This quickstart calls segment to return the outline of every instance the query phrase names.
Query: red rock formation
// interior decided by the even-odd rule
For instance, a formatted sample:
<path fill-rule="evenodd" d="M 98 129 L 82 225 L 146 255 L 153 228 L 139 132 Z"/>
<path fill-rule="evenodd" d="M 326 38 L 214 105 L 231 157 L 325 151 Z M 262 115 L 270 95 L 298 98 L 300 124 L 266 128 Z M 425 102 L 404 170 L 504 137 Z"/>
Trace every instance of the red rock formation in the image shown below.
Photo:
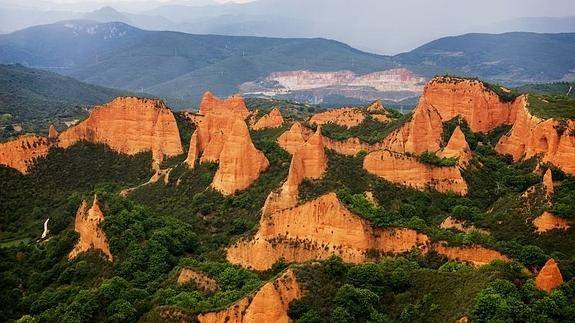
<path fill-rule="evenodd" d="M 51 143 L 47 138 L 34 135 L 24 135 L 14 140 L 0 144 L 0 164 L 13 168 L 25 174 L 34 163 L 37 158 L 45 157 L 48 153 Z"/>
<path fill-rule="evenodd" d="M 386 229 L 375 229 L 366 221 L 347 210 L 339 201 L 334 192 L 299 206 L 261 217 L 259 230 L 253 239 L 239 241 L 227 249 L 227 261 L 257 270 L 265 270 L 270 268 L 276 261 L 282 257 L 289 262 L 303 262 L 315 259 L 326 259 L 333 255 L 340 256 L 344 261 L 356 263 L 364 262 L 367 258 L 366 253 L 370 250 L 376 250 L 385 253 L 400 253 L 418 247 L 425 251 L 429 240 L 425 235 L 409 229 L 392 228 Z"/>
<path fill-rule="evenodd" d="M 344 155 L 349 156 L 353 156 L 357 155 L 361 151 L 369 152 L 373 151 L 377 149 L 382 146 L 379 144 L 371 145 L 361 141 L 359 138 L 350 138 L 346 140 L 340 141 L 333 140 L 329 138 L 324 138 L 325 147 L 338 153 Z"/>
<path fill-rule="evenodd" d="M 391 119 L 389 116 L 382 114 L 371 114 L 371 117 L 375 120 L 384 123 L 386 123 L 392 120 Z"/>
<path fill-rule="evenodd" d="M 468 164 L 472 157 L 470 148 L 467 142 L 464 134 L 458 126 L 453 133 L 446 147 L 443 148 L 437 155 L 443 158 L 458 158 L 458 166 L 464 167 Z"/>
<path fill-rule="evenodd" d="M 570 228 L 568 220 L 564 218 L 559 217 L 547 211 L 546 211 L 532 221 L 536 229 L 536 232 L 540 234 L 552 230 L 566 230 Z"/>
<path fill-rule="evenodd" d="M 130 155 L 151 150 L 155 162 L 159 163 L 165 156 L 175 156 L 183 153 L 179 132 L 174 116 L 162 101 L 151 99 L 143 99 L 132 97 L 120 97 L 102 106 L 98 106 L 93 109 L 88 119 L 66 130 L 59 135 L 59 147 L 67 148 L 78 142 L 83 140 L 96 143 L 103 143 L 118 152 Z"/>
<path fill-rule="evenodd" d="M 510 154 L 516 162 L 522 159 L 528 159 L 534 156 L 541 156 L 542 162 L 550 162 L 570 174 L 575 174 L 575 136 L 571 135 L 575 132 L 575 121 L 570 120 L 564 124 L 553 119 L 543 120 L 530 114 L 526 105 L 523 108 L 518 110 L 516 120 L 510 133 L 502 137 L 496 147 L 496 151 L 501 154 Z"/>
<path fill-rule="evenodd" d="M 73 259 L 80 253 L 93 249 L 101 251 L 105 255 L 108 260 L 112 261 L 113 258 L 109 248 L 108 241 L 106 236 L 100 225 L 104 219 L 104 215 L 101 210 L 96 196 L 90 209 L 88 209 L 88 205 L 86 201 L 83 201 L 76 214 L 75 223 L 75 231 L 79 233 L 79 239 L 75 246 L 68 256 L 69 259 Z"/>
<path fill-rule="evenodd" d="M 497 251 L 485 248 L 480 246 L 462 247 L 448 247 L 441 243 L 434 245 L 434 249 L 440 254 L 445 256 L 451 260 L 470 263 L 475 266 L 482 266 L 488 264 L 492 261 L 497 260 L 505 261 L 509 261 L 510 259 Z"/>
<path fill-rule="evenodd" d="M 385 112 L 386 110 L 381 100 L 376 100 L 368 106 L 367 111 L 369 113 L 378 113 Z"/>
<path fill-rule="evenodd" d="M 291 321 L 288 315 L 289 304 L 293 301 L 302 297 L 303 293 L 292 270 L 288 269 L 285 273 L 274 281 L 266 284 L 254 295 L 248 296 L 243 298 L 222 311 L 200 314 L 197 319 L 202 323 L 252 323 L 269 322 L 286 323 Z"/>
<path fill-rule="evenodd" d="M 355 127 L 359 125 L 363 122 L 365 118 L 365 114 L 359 109 L 351 108 L 339 108 L 315 114 L 309 120 L 311 124 L 319 125 L 323 125 L 329 123 L 333 123 L 345 127 L 350 128 Z"/>
<path fill-rule="evenodd" d="M 199 115 L 206 115 L 211 113 L 222 114 L 233 114 L 243 120 L 245 120 L 250 113 L 246 106 L 244 101 L 242 97 L 238 95 L 233 96 L 226 99 L 222 100 L 215 96 L 210 92 L 206 92 L 203 97 L 199 109 Z"/>
<path fill-rule="evenodd" d="M 282 148 L 288 152 L 293 155 L 296 151 L 302 147 L 307 140 L 311 134 L 311 130 L 303 126 L 298 122 L 294 122 L 290 129 L 282 134 L 278 139 L 278 143 Z"/>
<path fill-rule="evenodd" d="M 288 177 L 278 192 L 272 192 L 266 200 L 263 210 L 263 215 L 274 213 L 280 210 L 293 207 L 297 205 L 297 201 L 299 190 L 299 186 L 304 179 L 318 179 L 322 177 L 327 168 L 327 157 L 325 153 L 323 142 L 323 137 L 319 126 L 316 133 L 310 137 L 304 145 L 294 153 L 292 159 L 289 170 Z"/>
<path fill-rule="evenodd" d="M 543 184 L 546 191 L 546 194 L 549 199 L 553 194 L 554 192 L 554 185 L 553 180 L 552 173 L 551 169 L 547 169 L 547 170 L 544 175 L 543 180 Z"/>
<path fill-rule="evenodd" d="M 249 113 L 241 97 L 236 96 L 225 100 L 219 100 L 208 92 L 204 96 L 200 109 L 203 115 L 190 141 L 190 146 L 186 163 L 189 168 L 193 168 L 197 160 L 201 155 L 200 162 L 218 162 L 219 166 L 211 186 L 225 195 L 231 195 L 250 186 L 270 164 L 264 154 L 255 148 L 251 139 L 248 128 L 244 120 Z"/>
<path fill-rule="evenodd" d="M 549 293 L 556 288 L 563 284 L 563 278 L 558 266 L 554 259 L 549 259 L 534 280 L 537 287 L 546 292 Z"/>
<path fill-rule="evenodd" d="M 452 217 L 448 217 L 440 224 L 440 228 L 445 229 L 452 229 L 463 232 L 468 233 L 472 231 L 476 231 L 481 233 L 484 234 L 489 234 L 489 232 L 485 230 L 476 228 L 474 225 L 468 225 L 463 221 L 458 220 Z"/>
<path fill-rule="evenodd" d="M 261 151 L 257 150 L 252 142 L 246 123 L 242 120 L 236 118 L 230 133 L 222 147 L 219 159 L 219 167 L 213 179 L 211 186 L 225 195 L 231 195 L 248 187 L 259 177 L 260 173 L 268 168 L 269 162 L 265 156 Z"/>
<path fill-rule="evenodd" d="M 189 268 L 183 268 L 178 276 L 177 280 L 177 284 L 181 285 L 193 281 L 197 287 L 204 291 L 209 292 L 213 292 L 218 291 L 219 287 L 216 281 L 203 273 Z"/>
<path fill-rule="evenodd" d="M 513 124 L 517 109 L 524 105 L 524 98 L 520 97 L 513 102 L 508 103 L 502 101 L 498 95 L 490 89 L 486 88 L 483 82 L 476 80 L 472 80 L 453 77 L 436 77 L 426 85 L 421 99 L 417 108 L 433 106 L 440 113 L 442 121 L 447 121 L 459 116 L 466 120 L 473 132 L 488 132 L 499 126 L 506 124 Z"/>
<path fill-rule="evenodd" d="M 260 130 L 270 128 L 277 128 L 282 126 L 284 122 L 284 120 L 279 109 L 278 108 L 274 108 L 270 113 L 265 115 L 256 122 L 255 123 L 251 128 L 254 130 Z"/>
<path fill-rule="evenodd" d="M 49 139 L 52 140 L 56 140 L 59 134 L 57 130 L 56 129 L 52 123 L 49 127 L 48 136 Z"/>
<path fill-rule="evenodd" d="M 443 130 L 443 126 L 441 117 L 438 112 L 433 106 L 420 104 L 415 110 L 410 120 L 401 127 L 393 132 L 383 140 L 383 147 L 395 152 L 407 152 L 416 154 L 420 154 L 426 151 L 437 152 L 440 148 Z"/>
<path fill-rule="evenodd" d="M 383 178 L 388 181 L 398 184 L 412 187 L 420 190 L 433 189 L 442 192 L 446 192 L 451 191 L 460 195 L 466 195 L 468 190 L 466 182 L 464 180 L 458 167 L 438 167 L 421 163 L 416 158 L 402 154 L 393 152 L 386 150 L 380 150 L 370 153 L 364 160 L 364 169 L 370 173 Z"/>

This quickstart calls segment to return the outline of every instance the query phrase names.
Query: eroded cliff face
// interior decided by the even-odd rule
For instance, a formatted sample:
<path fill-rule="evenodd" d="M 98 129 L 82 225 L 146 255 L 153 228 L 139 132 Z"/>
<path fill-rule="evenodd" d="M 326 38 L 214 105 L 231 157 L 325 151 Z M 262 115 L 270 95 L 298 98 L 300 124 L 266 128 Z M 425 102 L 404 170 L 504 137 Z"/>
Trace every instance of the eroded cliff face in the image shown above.
<path fill-rule="evenodd" d="M 248 187 L 259 177 L 260 173 L 266 170 L 269 166 L 269 162 L 263 153 L 255 148 L 250 136 L 246 123 L 242 120 L 236 118 L 230 133 L 222 147 L 219 159 L 219 167 L 213 179 L 211 186 L 225 195 L 231 195 Z"/>
<path fill-rule="evenodd" d="M 468 225 L 464 222 L 452 217 L 448 217 L 440 224 L 440 228 L 445 229 L 451 229 L 463 232 L 468 233 L 472 231 L 476 231 L 481 233 L 484 234 L 489 234 L 489 232 L 485 230 L 476 228 L 474 225 Z"/>
<path fill-rule="evenodd" d="M 465 195 L 468 191 L 468 187 L 461 174 L 459 167 L 440 167 L 424 164 L 420 162 L 415 158 L 404 154 L 392 152 L 388 150 L 380 150 L 371 153 L 365 157 L 363 166 L 365 170 L 390 182 L 415 188 L 420 190 L 433 189 L 442 192 L 446 192 L 451 191 L 460 195 Z"/>
<path fill-rule="evenodd" d="M 324 125 L 328 123 L 332 123 L 336 124 L 340 126 L 349 128 L 359 126 L 365 119 L 365 115 L 360 109 L 352 108 L 339 108 L 315 114 L 310 118 L 309 123 L 317 125 Z"/>
<path fill-rule="evenodd" d="M 454 130 L 454 131 L 448 143 L 437 155 L 443 158 L 458 158 L 458 166 L 464 167 L 468 164 L 472 157 L 471 150 L 467 142 L 464 134 L 459 126 Z"/>
<path fill-rule="evenodd" d="M 496 147 L 496 151 L 501 154 L 510 154 L 515 161 L 526 159 L 540 155 L 543 162 L 549 162 L 560 168 L 567 173 L 571 174 L 575 174 L 575 135 L 575 121 L 571 120 L 563 123 L 553 119 L 543 120 L 530 114 L 526 105 L 517 111 L 516 120 L 510 133 L 501 138 Z"/>
<path fill-rule="evenodd" d="M 535 279 L 535 283 L 537 287 L 549 293 L 554 289 L 560 286 L 564 281 L 561 273 L 557 264 L 554 259 L 549 259 L 541 270 L 538 274 Z"/>
<path fill-rule="evenodd" d="M 305 144 L 309 137 L 313 133 L 309 129 L 303 126 L 298 122 L 294 122 L 289 130 L 283 133 L 278 139 L 278 143 L 281 147 L 292 155 Z"/>
<path fill-rule="evenodd" d="M 552 173 L 551 169 L 547 169 L 547 170 L 544 175 L 543 180 L 543 185 L 545 189 L 547 198 L 551 198 L 554 192 L 554 186 Z"/>
<path fill-rule="evenodd" d="M 431 106 L 435 107 L 441 116 L 442 121 L 447 121 L 459 116 L 465 119 L 469 125 L 472 131 L 485 133 L 502 125 L 514 123 L 517 110 L 525 105 L 525 97 L 520 97 L 512 102 L 503 102 L 497 94 L 491 90 L 485 87 L 483 82 L 476 80 L 472 80 L 453 77 L 436 77 L 426 85 L 421 99 L 419 103 L 418 108 L 422 106 Z"/>
<path fill-rule="evenodd" d="M 49 149 L 52 145 L 52 141 L 47 138 L 34 135 L 24 135 L 14 140 L 0 144 L 0 164 L 13 168 L 25 174 L 29 171 L 29 169 L 37 158 L 45 157 L 48 153 Z"/>
<path fill-rule="evenodd" d="M 261 130 L 271 128 L 277 128 L 283 126 L 284 120 L 280 111 L 278 108 L 274 108 L 269 113 L 265 115 L 254 123 L 251 127 L 254 130 Z"/>
<path fill-rule="evenodd" d="M 181 285 L 193 281 L 199 289 L 208 292 L 213 292 L 218 291 L 219 287 L 216 281 L 203 273 L 189 268 L 183 268 L 178 276 L 177 280 L 177 284 Z"/>
<path fill-rule="evenodd" d="M 57 139 L 59 134 L 55 127 L 51 124 L 49 127 L 48 135 L 48 139 L 52 140 L 56 140 Z"/>
<path fill-rule="evenodd" d="M 320 179 L 326 171 L 328 160 L 324 150 L 323 137 L 319 126 L 317 131 L 310 137 L 305 144 L 295 151 L 292 158 L 287 179 L 279 190 L 280 191 L 270 193 L 261 212 L 265 215 L 296 206 L 299 192 L 299 186 L 304 179 Z"/>
<path fill-rule="evenodd" d="M 87 202 L 83 201 L 76 214 L 74 230 L 79 233 L 80 238 L 68 256 L 69 259 L 73 259 L 80 253 L 93 249 L 101 251 L 110 262 L 114 259 L 110 251 L 107 238 L 100 225 L 104 219 L 104 215 L 100 208 L 100 206 L 96 196 L 92 205 L 89 209 Z"/>
<path fill-rule="evenodd" d="M 269 161 L 262 152 L 256 149 L 251 139 L 245 119 L 249 113 L 241 97 L 235 96 L 225 100 L 220 100 L 208 92 L 203 98 L 200 108 L 201 116 L 197 121 L 197 127 L 190 141 L 190 146 L 186 163 L 189 168 L 194 168 L 199 157 L 201 163 L 210 162 L 220 163 L 211 186 L 225 195 L 231 195 L 250 186 L 269 165 Z"/>
<path fill-rule="evenodd" d="M 227 253 L 227 259 L 231 262 L 249 268 L 257 270 L 265 270 L 269 268 L 279 259 L 283 257 L 287 262 L 303 262 L 315 259 L 326 259 L 333 255 L 339 256 L 346 262 L 358 263 L 363 262 L 367 259 L 366 253 L 370 250 L 377 250 L 384 253 L 401 253 L 416 247 L 426 250 L 429 238 L 425 235 L 409 229 L 392 228 L 386 229 L 374 229 L 368 222 L 353 214 L 340 203 L 335 193 L 330 193 L 305 204 L 268 215 L 262 216 L 259 229 L 254 238 L 249 240 L 241 240 L 228 248 Z"/>
<path fill-rule="evenodd" d="M 288 269 L 285 273 L 275 280 L 264 285 L 255 295 L 251 295 L 243 298 L 222 311 L 200 314 L 197 318 L 200 323 L 220 323 L 224 322 L 231 323 L 252 323 L 269 322 L 286 323 L 291 321 L 288 315 L 289 304 L 293 301 L 302 297 L 303 293 L 292 270 Z"/>
<path fill-rule="evenodd" d="M 485 265 L 495 260 L 500 260 L 506 262 L 510 260 L 508 257 L 495 250 L 488 249 L 478 245 L 462 247 L 448 247 L 441 243 L 439 243 L 434 246 L 435 251 L 451 260 L 469 263 L 477 267 Z"/>
<path fill-rule="evenodd" d="M 415 110 L 409 121 L 386 137 L 383 142 L 383 147 L 395 152 L 420 154 L 426 151 L 435 152 L 439 150 L 441 146 L 441 141 L 443 130 L 443 126 L 441 117 L 436 108 L 431 105 L 420 105 Z"/>
<path fill-rule="evenodd" d="M 532 221 L 536 229 L 536 232 L 540 234 L 553 230 L 566 230 L 570 228 L 570 225 L 567 219 L 559 217 L 547 211 L 546 211 Z"/>
<path fill-rule="evenodd" d="M 62 132 L 58 138 L 60 147 L 67 148 L 78 142 L 83 140 L 95 143 L 102 143 L 107 145 L 112 149 L 118 152 L 130 155 L 142 152 L 151 151 L 155 162 L 159 163 L 164 157 L 175 156 L 183 153 L 180 136 L 175 118 L 171 111 L 162 101 L 151 99 L 143 99 L 132 97 L 120 97 L 107 104 L 95 107 L 88 118 L 82 122 Z"/>

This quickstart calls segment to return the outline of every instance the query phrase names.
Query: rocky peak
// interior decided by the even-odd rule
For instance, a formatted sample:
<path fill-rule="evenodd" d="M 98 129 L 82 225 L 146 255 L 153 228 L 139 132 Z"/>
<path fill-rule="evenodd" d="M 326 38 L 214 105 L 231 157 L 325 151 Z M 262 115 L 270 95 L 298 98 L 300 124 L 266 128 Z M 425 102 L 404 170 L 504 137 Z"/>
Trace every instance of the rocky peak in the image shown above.
<path fill-rule="evenodd" d="M 59 133 L 58 132 L 52 123 L 49 127 L 48 135 L 48 139 L 52 140 L 56 140 L 58 136 Z"/>
<path fill-rule="evenodd" d="M 131 155 L 151 150 L 155 164 L 161 162 L 164 156 L 175 156 L 183 153 L 179 132 L 175 118 L 170 109 L 161 100 L 130 97 L 120 97 L 107 104 L 95 107 L 86 120 L 66 130 L 59 135 L 59 147 L 67 148 L 78 142 L 83 140 L 95 143 L 102 143 L 107 145 L 112 149 L 118 152 Z"/>
<path fill-rule="evenodd" d="M 311 131 L 307 128 L 303 126 L 298 122 L 294 122 L 290 129 L 282 134 L 278 139 L 278 143 L 284 150 L 288 151 L 292 155 L 299 149 L 303 146 L 311 134 Z"/>
<path fill-rule="evenodd" d="M 418 107 L 423 106 L 431 106 L 435 107 L 441 116 L 442 121 L 447 121 L 459 116 L 466 120 L 473 132 L 487 132 L 499 126 L 506 124 L 512 124 L 515 120 L 515 115 L 518 108 L 525 104 L 525 99 L 520 97 L 511 102 L 506 102 L 496 93 L 479 80 L 468 79 L 453 77 L 436 77 L 426 85 L 422 97 L 419 102 Z"/>
<path fill-rule="evenodd" d="M 199 111 L 199 115 L 206 115 L 211 113 L 220 114 L 228 114 L 230 113 L 238 116 L 244 121 L 250 113 L 246 106 L 244 101 L 242 97 L 238 95 L 232 96 L 224 100 L 222 100 L 214 95 L 210 92 L 206 92 L 203 96 L 200 104 Z"/>
<path fill-rule="evenodd" d="M 263 215 L 270 214 L 288 208 L 296 206 L 299 192 L 299 186 L 304 179 L 318 179 L 323 176 L 327 168 L 327 157 L 324 146 L 320 128 L 319 125 L 316 131 L 301 148 L 294 153 L 291 162 L 287 179 L 278 192 L 272 192 L 268 197 L 263 208 Z"/>
<path fill-rule="evenodd" d="M 392 151 L 396 152 L 420 154 L 426 151 L 435 152 L 440 149 L 443 130 L 443 123 L 440 115 L 433 105 L 420 105 L 415 110 L 410 120 L 401 127 L 390 134 L 383 142 L 384 147 Z"/>
<path fill-rule="evenodd" d="M 458 164 L 461 166 L 466 166 L 471 159 L 471 150 L 467 142 L 464 134 L 459 125 L 454 131 L 447 145 L 438 154 L 439 157 L 446 158 L 458 158 Z"/>
<path fill-rule="evenodd" d="M 76 214 L 74 230 L 79 233 L 79 239 L 71 252 L 69 253 L 68 258 L 71 259 L 75 258 L 78 254 L 93 249 L 101 251 L 109 261 L 114 260 L 110 251 L 107 238 L 101 227 L 101 223 L 104 219 L 104 215 L 100 208 L 97 196 L 95 196 L 91 207 L 88 210 L 88 205 L 86 201 L 83 201 Z"/>
<path fill-rule="evenodd" d="M 252 127 L 253 130 L 260 130 L 270 128 L 277 128 L 282 126 L 284 122 L 284 120 L 280 111 L 277 107 L 273 109 L 269 113 L 265 115 L 257 121 L 255 123 Z"/>
<path fill-rule="evenodd" d="M 368 106 L 367 111 L 370 113 L 375 113 L 382 112 L 386 111 L 386 110 L 381 100 L 377 100 Z"/>
<path fill-rule="evenodd" d="M 259 177 L 260 173 L 267 169 L 269 162 L 263 153 L 255 148 L 250 136 L 248 128 L 245 121 L 237 118 L 234 122 L 230 133 L 223 144 L 219 158 L 219 166 L 212 183 L 211 186 L 225 195 L 230 195 L 246 188 L 250 185 Z"/>
<path fill-rule="evenodd" d="M 554 259 L 549 259 L 541 270 L 538 274 L 535 279 L 535 283 L 537 287 L 549 293 L 554 289 L 560 286 L 564 281 L 561 273 L 559 269 L 558 265 Z"/>
<path fill-rule="evenodd" d="M 533 221 L 533 225 L 535 226 L 536 232 L 540 234 L 553 230 L 566 230 L 570 228 L 569 222 L 566 218 L 559 217 L 545 210 L 540 216 L 536 217 Z"/>

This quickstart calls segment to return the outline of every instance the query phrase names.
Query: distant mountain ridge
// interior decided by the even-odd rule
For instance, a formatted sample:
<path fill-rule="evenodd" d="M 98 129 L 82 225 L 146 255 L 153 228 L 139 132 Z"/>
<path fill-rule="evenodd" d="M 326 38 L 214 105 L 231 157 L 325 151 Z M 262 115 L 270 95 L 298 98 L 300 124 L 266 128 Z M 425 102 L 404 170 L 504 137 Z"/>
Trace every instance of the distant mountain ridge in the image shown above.
<path fill-rule="evenodd" d="M 419 77 L 430 78 L 437 74 L 452 74 L 476 77 L 513 86 L 530 83 L 572 80 L 575 74 L 575 34 L 538 34 L 534 33 L 472 34 L 442 38 L 422 46 L 412 51 L 394 56 L 386 56 L 363 52 L 337 41 L 319 38 L 272 38 L 237 36 L 199 35 L 162 31 L 147 31 L 119 22 L 100 23 L 83 19 L 33 27 L 9 34 L 0 36 L 0 63 L 9 64 L 16 63 L 52 70 L 92 84 L 138 92 L 144 92 L 166 98 L 174 98 L 196 105 L 203 92 L 210 90 L 223 97 L 240 91 L 240 85 L 250 82 L 264 83 L 274 93 L 276 85 L 267 81 L 273 73 L 310 71 L 317 72 L 334 72 L 349 71 L 361 75 L 403 68 Z M 345 90 L 355 99 L 366 96 Z M 337 89 L 329 93 L 341 95 L 341 91 Z M 383 99 L 392 99 L 395 95 Z"/>

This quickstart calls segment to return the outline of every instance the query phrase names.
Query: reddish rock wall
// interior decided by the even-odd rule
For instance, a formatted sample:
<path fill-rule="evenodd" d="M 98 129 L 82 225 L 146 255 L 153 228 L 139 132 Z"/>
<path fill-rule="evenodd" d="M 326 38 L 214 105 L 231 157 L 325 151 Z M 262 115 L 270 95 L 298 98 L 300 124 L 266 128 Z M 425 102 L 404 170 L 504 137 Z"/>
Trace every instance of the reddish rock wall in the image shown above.
<path fill-rule="evenodd" d="M 453 133 L 448 143 L 437 155 L 443 158 L 458 158 L 458 166 L 464 167 L 468 164 L 472 157 L 471 150 L 467 142 L 464 134 L 458 126 Z"/>
<path fill-rule="evenodd" d="M 216 281 L 203 273 L 189 268 L 183 268 L 178 276 L 177 280 L 177 284 L 181 285 L 193 281 L 197 287 L 204 291 L 209 292 L 213 292 L 218 291 L 219 287 Z"/>
<path fill-rule="evenodd" d="M 312 116 L 309 121 L 312 124 L 319 125 L 323 125 L 329 123 L 333 123 L 345 127 L 349 128 L 358 126 L 363 122 L 365 118 L 365 114 L 359 109 L 353 108 L 340 108 L 319 113 Z"/>
<path fill-rule="evenodd" d="M 561 273 L 557 264 L 554 259 L 549 259 L 534 280 L 537 287 L 549 293 L 553 290 L 559 287 L 564 281 Z"/>
<path fill-rule="evenodd" d="M 532 221 L 536 229 L 536 232 L 540 234 L 548 231 L 555 230 L 566 230 L 570 228 L 568 220 L 564 218 L 559 217 L 547 211 L 546 211 Z"/>
<path fill-rule="evenodd" d="M 488 264 L 492 261 L 496 260 L 507 261 L 511 260 L 506 256 L 502 254 L 497 251 L 485 248 L 480 246 L 460 247 L 448 247 L 440 243 L 434 246 L 434 249 L 440 254 L 445 256 L 451 260 L 462 262 L 466 262 L 471 264 L 475 266 L 482 266 Z"/>
<path fill-rule="evenodd" d="M 278 139 L 278 143 L 284 150 L 288 151 L 292 155 L 305 144 L 312 132 L 307 128 L 303 126 L 298 122 L 294 122 L 290 129 L 282 134 Z"/>
<path fill-rule="evenodd" d="M 302 297 L 303 293 L 292 270 L 289 268 L 286 272 L 274 281 L 266 284 L 254 295 L 245 297 L 230 306 L 226 309 L 221 311 L 201 314 L 198 317 L 198 321 L 202 323 L 252 323 L 269 322 L 286 323 L 291 321 L 288 315 L 289 304 L 293 301 Z"/>
<path fill-rule="evenodd" d="M 159 162 L 166 156 L 175 156 L 183 153 L 180 137 L 175 117 L 162 101 L 151 99 L 143 99 L 132 97 L 120 97 L 105 105 L 95 107 L 88 118 L 82 122 L 66 130 L 59 135 L 59 147 L 67 148 L 78 142 L 83 140 L 96 143 L 104 143 L 117 152 L 131 155 L 151 150 L 155 163 Z"/>
<path fill-rule="evenodd" d="M 75 223 L 75 231 L 79 233 L 79 239 L 75 246 L 68 256 L 69 259 L 73 259 L 80 253 L 93 249 L 101 251 L 105 255 L 108 260 L 112 261 L 113 257 L 110 251 L 107 238 L 100 225 L 104 219 L 104 215 L 101 210 L 97 198 L 95 197 L 92 205 L 88 210 L 88 205 L 86 201 L 83 201 L 76 214 Z"/>
<path fill-rule="evenodd" d="M 396 153 L 386 150 L 381 150 L 370 153 L 364 160 L 364 169 L 370 173 L 381 177 L 390 182 L 415 188 L 420 190 L 433 189 L 442 192 L 446 192 L 451 191 L 460 195 L 466 195 L 468 190 L 466 182 L 464 180 L 458 167 L 437 167 L 421 163 L 416 158 L 402 154 Z"/>
<path fill-rule="evenodd" d="M 261 118 L 255 122 L 251 128 L 254 130 L 259 130 L 271 128 L 277 128 L 282 126 L 284 122 L 284 120 L 279 109 L 278 108 L 274 108 L 271 112 L 265 115 Z"/>
<path fill-rule="evenodd" d="M 14 140 L 0 144 L 0 164 L 13 168 L 24 174 L 28 172 L 30 166 L 32 166 L 37 158 L 45 157 L 48 153 L 49 149 L 52 144 L 50 139 L 34 135 L 24 135 Z"/>

